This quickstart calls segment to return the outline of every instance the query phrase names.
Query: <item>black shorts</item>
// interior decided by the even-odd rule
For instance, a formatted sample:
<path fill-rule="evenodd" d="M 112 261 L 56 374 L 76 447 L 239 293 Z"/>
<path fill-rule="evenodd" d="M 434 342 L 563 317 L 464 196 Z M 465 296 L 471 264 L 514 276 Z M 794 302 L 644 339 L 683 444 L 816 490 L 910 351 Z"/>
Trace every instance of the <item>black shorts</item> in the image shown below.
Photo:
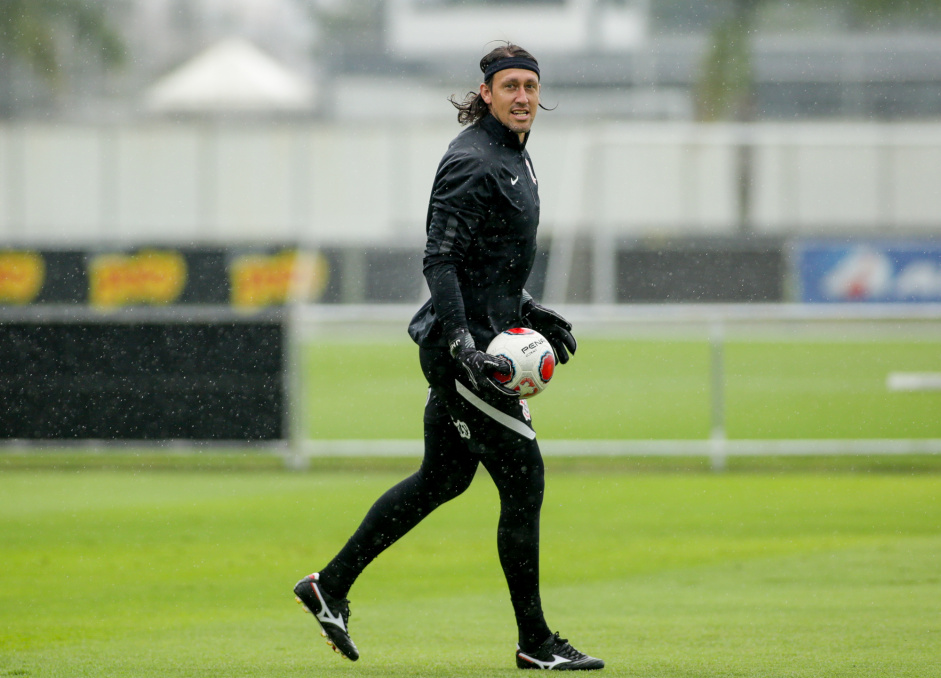
<path fill-rule="evenodd" d="M 425 410 L 424 419 L 426 425 L 434 425 L 449 420 L 456 428 L 460 437 L 472 451 L 483 454 L 514 448 L 534 441 L 536 437 L 526 401 L 508 398 L 475 390 L 458 364 L 445 349 L 420 348 L 419 352 L 422 369 L 430 388 Z"/>

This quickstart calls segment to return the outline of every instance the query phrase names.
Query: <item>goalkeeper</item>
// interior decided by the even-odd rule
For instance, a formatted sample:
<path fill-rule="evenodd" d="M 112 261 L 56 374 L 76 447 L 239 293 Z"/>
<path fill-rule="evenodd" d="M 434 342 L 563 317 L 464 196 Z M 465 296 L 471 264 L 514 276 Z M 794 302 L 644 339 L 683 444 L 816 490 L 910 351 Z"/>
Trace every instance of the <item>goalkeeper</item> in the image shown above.
<path fill-rule="evenodd" d="M 316 617 L 334 650 L 355 661 L 360 655 L 348 631 L 349 610 L 348 591 L 366 566 L 440 505 L 466 491 L 482 463 L 498 488 L 501 507 L 497 535 L 498 552 L 518 626 L 517 667 L 555 670 L 603 668 L 605 662 L 579 652 L 550 628 L 544 618 L 539 589 L 539 525 L 544 486 L 544 467 L 526 402 L 493 378 L 494 372 L 509 374 L 508 362 L 481 351 L 502 330 L 517 326 L 531 327 L 547 337 L 562 365 L 577 348 L 570 325 L 562 316 L 537 304 L 523 288 L 534 262 L 539 214 L 538 182 L 526 145 L 539 104 L 539 65 L 530 53 L 511 43 L 493 50 L 480 61 L 483 83 L 462 101 L 452 101 L 465 128 L 449 146 L 438 167 L 428 207 L 423 271 L 432 296 L 413 317 L 408 332 L 418 346 L 421 367 L 430 387 L 424 414 L 424 458 L 418 471 L 381 495 L 341 551 L 323 569 L 299 581 L 294 594 Z"/>

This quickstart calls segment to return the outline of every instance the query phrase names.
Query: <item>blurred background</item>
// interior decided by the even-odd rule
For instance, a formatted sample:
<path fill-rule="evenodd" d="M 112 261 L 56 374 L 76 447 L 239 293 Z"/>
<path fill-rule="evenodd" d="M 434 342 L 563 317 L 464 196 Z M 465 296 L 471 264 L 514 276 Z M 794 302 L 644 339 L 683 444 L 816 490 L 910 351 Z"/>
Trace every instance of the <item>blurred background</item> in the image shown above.
<path fill-rule="evenodd" d="M 480 57 L 502 41 L 520 43 L 541 61 L 544 105 L 529 143 L 539 181 L 542 206 L 539 253 L 528 289 L 545 302 L 569 308 L 589 326 L 614 320 L 631 327 L 650 321 L 695 322 L 756 320 L 780 334 L 778 321 L 846 315 L 847 301 L 869 310 L 851 312 L 867 323 L 903 318 L 937 321 L 941 284 L 941 0 L 318 0 L 5 0 L 0 6 L 0 311 L 40 313 L 46 308 L 101 310 L 209 306 L 245 311 L 279 308 L 293 300 L 318 310 L 306 323 L 329 331 L 362 319 L 387 321 L 401 335 L 410 311 L 428 295 L 420 270 L 426 205 L 437 162 L 459 128 L 448 98 L 478 89 Z M 722 433 L 721 360 L 713 358 L 713 430 Z M 690 315 L 690 308 L 726 305 L 711 315 Z M 937 338 L 937 324 L 917 330 Z M 929 374 L 916 389 L 939 382 Z M 918 435 L 935 437 L 933 423 Z"/>
<path fill-rule="evenodd" d="M 116 299 L 218 303 L 234 299 L 232 248 L 301 248 L 312 255 L 315 282 L 306 297 L 324 302 L 412 302 L 424 296 L 419 261 L 425 206 L 437 160 L 459 128 L 447 97 L 477 89 L 478 60 L 500 40 L 514 41 L 534 52 L 542 64 L 545 105 L 530 146 L 542 190 L 542 251 L 531 288 L 557 303 L 619 303 L 639 301 L 941 300 L 941 175 L 941 3 L 936 0 L 728 0 L 705 3 L 657 0 L 7 0 L 0 12 L 0 244 L 45 253 L 46 285 L 16 288 L 12 271 L 0 280 L 0 303 L 89 301 L 89 251 L 172 247 L 189 276 L 164 296 L 141 289 L 118 291 Z M 273 277 L 286 270 L 283 259 L 255 261 Z M 274 292 L 258 288 L 238 296 L 265 305 Z M 7 271 L 30 265 L 7 255 Z"/>

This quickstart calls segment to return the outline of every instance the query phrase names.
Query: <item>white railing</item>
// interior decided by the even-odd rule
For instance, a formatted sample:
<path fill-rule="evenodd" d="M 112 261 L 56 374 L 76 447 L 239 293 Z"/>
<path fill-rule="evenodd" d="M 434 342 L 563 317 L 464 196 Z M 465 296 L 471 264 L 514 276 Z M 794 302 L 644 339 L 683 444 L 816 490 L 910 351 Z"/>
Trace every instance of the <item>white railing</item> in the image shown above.
<path fill-rule="evenodd" d="M 725 343 L 730 340 L 801 341 L 831 336 L 846 341 L 898 338 L 941 342 L 941 304 L 843 304 L 821 305 L 777 304 L 678 304 L 670 305 L 569 306 L 558 309 L 576 324 L 580 338 L 600 337 L 702 341 L 710 345 L 709 392 L 711 422 L 709 436 L 699 440 L 543 440 L 540 444 L 545 454 L 571 456 L 707 456 L 716 470 L 723 469 L 729 457 L 752 455 L 842 455 L 941 454 L 941 439 L 729 439 L 725 427 Z M 284 384 L 288 401 L 287 441 L 256 447 L 283 455 L 287 465 L 302 468 L 310 457 L 341 455 L 392 456 L 421 456 L 422 440 L 312 440 L 306 429 L 304 350 L 314 341 L 341 336 L 346 332 L 373 340 L 408 341 L 403 331 L 416 305 L 299 305 L 264 314 L 288 324 Z M 134 309 L 106 313 L 82 307 L 31 307 L 0 309 L 0 322 L 142 322 L 233 321 L 229 307 Z M 941 384 L 941 373 L 887 374 L 886 389 L 937 390 Z M 168 441 L 111 442 L 93 440 L 95 448 L 166 445 Z M 13 449 L 69 446 L 69 442 L 43 441 L 13 441 Z M 184 441 L 173 441 L 173 451 L 186 451 Z M 194 451 L 207 443 L 192 443 Z M 91 441 L 76 443 L 87 448 Z"/>
<path fill-rule="evenodd" d="M 874 454 L 941 454 L 941 439 L 791 439 L 783 440 L 729 439 L 726 435 L 725 375 L 724 344 L 731 337 L 775 341 L 837 336 L 863 341 L 867 338 L 903 337 L 909 339 L 941 340 L 941 304 L 843 304 L 821 305 L 783 304 L 678 304 L 664 305 L 561 306 L 559 310 L 577 326 L 581 337 L 683 338 L 710 342 L 710 390 L 711 436 L 701 440 L 541 440 L 540 447 L 546 455 L 585 456 L 708 456 L 715 470 L 723 469 L 729 456 L 863 455 Z M 296 306 L 291 313 L 292 339 L 298 347 L 319 337 L 336 336 L 338 328 L 368 328 L 376 337 L 387 336 L 401 342 L 405 326 L 415 307 L 397 306 Z M 303 467 L 304 459 L 313 456 L 352 455 L 379 456 L 420 456 L 423 452 L 421 440 L 312 440 L 307 437 L 303 421 L 296 417 L 291 447 L 294 463 Z M 899 381 L 923 390 L 935 389 L 941 375 L 923 374 Z M 301 400 L 293 401 L 295 415 L 306 411 Z M 295 398 L 302 398 L 303 389 L 295 383 Z"/>

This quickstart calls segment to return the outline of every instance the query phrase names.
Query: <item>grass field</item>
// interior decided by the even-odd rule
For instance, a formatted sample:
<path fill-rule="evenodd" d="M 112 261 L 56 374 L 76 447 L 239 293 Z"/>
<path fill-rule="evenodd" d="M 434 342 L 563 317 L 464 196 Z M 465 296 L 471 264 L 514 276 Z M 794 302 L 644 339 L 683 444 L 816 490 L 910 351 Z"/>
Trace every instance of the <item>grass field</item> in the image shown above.
<path fill-rule="evenodd" d="M 729 341 L 724 349 L 725 428 L 731 439 L 941 438 L 941 392 L 889 392 L 885 382 L 889 372 L 941 372 L 941 341 L 858 340 L 852 337 L 845 341 Z M 586 338 L 581 341 L 576 358 L 558 370 L 550 390 L 529 402 L 538 432 L 545 439 L 707 439 L 711 432 L 710 347 L 706 341 L 657 341 Z M 326 344 L 312 348 L 307 357 L 307 425 L 311 438 L 421 439 L 421 415 L 426 386 L 418 366 L 416 347 L 407 341 L 357 344 Z"/>
<path fill-rule="evenodd" d="M 496 492 L 483 474 L 466 494 L 439 510 L 368 569 L 352 591 L 352 629 L 363 659 L 352 665 L 327 650 L 310 619 L 294 604 L 291 588 L 298 577 L 320 567 L 343 544 L 375 497 L 418 465 L 415 459 L 317 459 L 308 473 L 284 473 L 280 458 L 252 450 L 86 450 L 64 449 L 0 453 L 0 676 L 344 676 L 512 676 L 515 628 L 495 549 Z M 708 459 L 551 458 L 543 523 L 543 594 L 549 623 L 577 646 L 609 662 L 603 675 L 677 677 L 941 677 L 941 460 L 937 456 L 802 458 L 731 458 L 725 474 L 710 473 Z M 726 430 L 730 438 L 941 438 L 941 392 L 890 393 L 885 386 L 889 371 L 941 372 L 941 340 L 730 341 L 724 346 Z M 530 403 L 542 439 L 706 439 L 711 432 L 710 349 L 706 341 L 585 338 L 574 361 L 559 369 L 551 391 Z M 419 439 L 425 388 L 414 347 L 406 340 L 311 345 L 304 358 L 308 436 L 325 439 Z"/>
<path fill-rule="evenodd" d="M 203 471 L 32 471 L 5 469 L 0 478 L 0 676 L 423 676 L 512 676 L 515 632 L 494 545 L 498 501 L 487 476 L 479 476 L 467 494 L 443 507 L 370 567 L 352 590 L 352 628 L 363 657 L 354 665 L 329 652 L 314 629 L 317 625 L 294 604 L 290 588 L 300 576 L 321 566 L 341 545 L 375 497 L 402 474 L 348 468 L 314 473 Z M 941 677 L 941 474 L 815 473 L 629 474 L 612 465 L 602 472 L 585 473 L 563 460 L 550 459 L 543 522 L 543 595 L 550 624 L 580 648 L 607 659 L 606 676 L 709 677 Z"/>

